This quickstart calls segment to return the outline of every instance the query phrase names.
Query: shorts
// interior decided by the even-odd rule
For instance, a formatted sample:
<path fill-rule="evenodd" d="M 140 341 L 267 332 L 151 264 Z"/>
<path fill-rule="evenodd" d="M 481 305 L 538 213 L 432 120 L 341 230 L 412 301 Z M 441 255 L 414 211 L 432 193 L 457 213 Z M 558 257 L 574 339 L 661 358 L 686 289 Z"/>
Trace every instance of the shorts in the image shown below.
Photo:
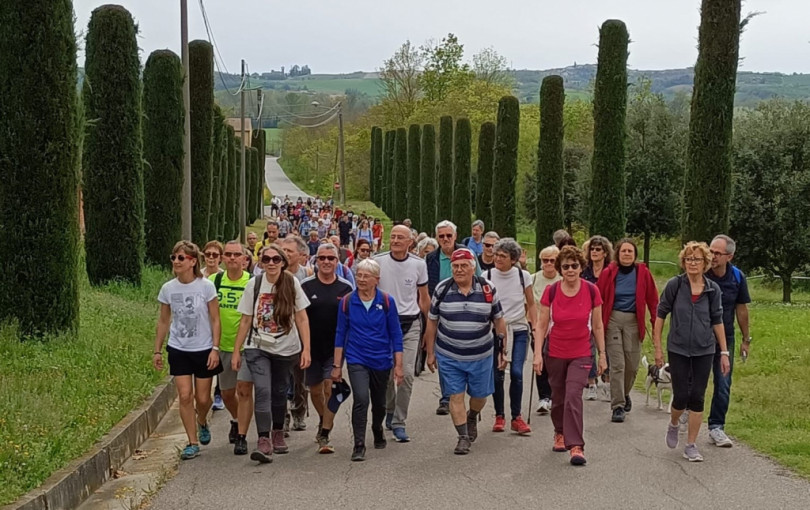
<path fill-rule="evenodd" d="M 208 349 L 201 351 L 184 351 L 167 346 L 168 360 L 171 376 L 185 376 L 192 375 L 197 378 L 204 379 L 211 378 L 223 371 L 222 362 L 212 370 L 207 369 L 208 358 L 212 349 Z"/>
<path fill-rule="evenodd" d="M 235 389 L 237 381 L 252 382 L 252 378 L 249 370 L 246 366 L 244 359 L 242 359 L 242 363 L 238 373 L 232 370 L 231 365 L 233 353 L 222 351 L 220 354 L 220 359 L 223 369 L 218 378 L 219 387 L 221 391 L 226 391 Z"/>
<path fill-rule="evenodd" d="M 472 398 L 486 398 L 494 393 L 493 361 L 491 356 L 475 361 L 461 361 L 450 358 L 439 353 L 435 353 L 439 372 L 440 384 L 445 394 L 452 395 L 467 392 Z"/>
<path fill-rule="evenodd" d="M 334 357 L 329 357 L 328 359 L 322 360 L 318 360 L 312 359 L 309 367 L 305 369 L 305 382 L 306 386 L 314 386 L 324 381 L 330 379 L 334 363 Z"/>

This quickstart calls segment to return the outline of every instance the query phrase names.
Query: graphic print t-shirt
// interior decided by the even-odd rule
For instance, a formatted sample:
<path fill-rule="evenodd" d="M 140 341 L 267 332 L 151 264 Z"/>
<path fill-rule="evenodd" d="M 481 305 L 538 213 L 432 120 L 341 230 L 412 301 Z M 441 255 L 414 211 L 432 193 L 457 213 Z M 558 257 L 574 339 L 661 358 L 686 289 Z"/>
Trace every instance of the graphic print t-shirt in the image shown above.
<path fill-rule="evenodd" d="M 274 303 L 276 297 L 274 284 L 269 283 L 265 277 L 261 277 L 260 293 L 256 302 L 253 302 L 254 289 L 257 278 L 252 278 L 246 286 L 241 300 L 237 309 L 242 315 L 253 315 L 252 325 L 255 329 L 252 341 L 249 346 L 245 341 L 244 349 L 259 348 L 273 354 L 281 356 L 292 356 L 301 352 L 301 344 L 296 326 L 293 318 L 291 330 L 287 332 L 282 331 L 273 319 Z M 303 291 L 297 279 L 293 278 L 296 293 L 295 306 L 296 312 L 307 308 L 310 303 Z"/>
<path fill-rule="evenodd" d="M 159 302 L 170 306 L 172 314 L 168 345 L 173 348 L 184 351 L 194 352 L 209 349 L 213 346 L 213 342 L 207 303 L 217 298 L 217 294 L 214 284 L 207 279 L 199 278 L 190 283 L 184 284 L 180 282 L 175 278 L 163 285 L 158 296 Z"/>
<path fill-rule="evenodd" d="M 239 280 L 230 280 L 227 275 L 227 272 L 222 275 L 222 279 L 218 294 L 221 324 L 221 338 L 220 347 L 222 352 L 233 352 L 235 340 L 242 314 L 238 312 L 237 307 L 243 294 L 246 285 L 250 279 L 250 273 L 243 271 Z M 216 275 L 212 275 L 209 280 L 215 283 Z"/>

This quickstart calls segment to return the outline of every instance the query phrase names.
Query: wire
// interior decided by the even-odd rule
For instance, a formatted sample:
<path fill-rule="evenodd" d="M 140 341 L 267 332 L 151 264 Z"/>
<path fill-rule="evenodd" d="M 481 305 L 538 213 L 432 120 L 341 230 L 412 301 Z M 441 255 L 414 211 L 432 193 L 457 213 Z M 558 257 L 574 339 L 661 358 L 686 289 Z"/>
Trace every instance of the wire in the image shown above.
<path fill-rule="evenodd" d="M 223 86 L 232 96 L 236 96 L 241 92 L 245 85 L 245 81 L 244 76 L 242 79 L 237 90 L 234 92 L 229 88 L 223 76 L 222 69 L 224 69 L 225 73 L 232 76 L 228 70 L 224 60 L 221 55 L 218 45 L 214 36 L 203 0 L 199 0 L 199 4 L 208 38 L 209 43 L 211 44 L 215 51 L 214 58 L 214 62 L 218 75 Z"/>
<path fill-rule="evenodd" d="M 332 120 L 338 116 L 339 112 L 334 112 L 330 117 L 321 122 L 315 124 L 309 125 L 300 124 L 293 122 L 289 120 L 284 120 L 283 122 L 290 124 L 294 126 L 306 128 L 314 128 L 319 127 L 328 123 Z"/>

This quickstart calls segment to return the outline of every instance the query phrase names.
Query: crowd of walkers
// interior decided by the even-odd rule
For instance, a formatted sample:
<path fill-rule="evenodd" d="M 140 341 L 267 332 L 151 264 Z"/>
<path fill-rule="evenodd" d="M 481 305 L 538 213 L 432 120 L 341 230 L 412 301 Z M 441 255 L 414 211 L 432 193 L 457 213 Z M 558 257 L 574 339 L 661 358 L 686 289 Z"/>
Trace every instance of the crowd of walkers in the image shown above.
<path fill-rule="evenodd" d="M 478 437 L 482 411 L 491 395 L 494 408 L 493 433 L 532 434 L 524 405 L 524 364 L 530 355 L 539 402 L 536 413 L 549 416 L 553 425 L 552 451 L 568 452 L 571 465 L 586 464 L 582 401 L 609 400 L 609 422 L 623 423 L 634 406 L 630 394 L 636 379 L 644 339 L 651 336 L 656 367 L 668 362 L 673 394 L 665 445 L 677 448 L 681 426 L 687 428 L 683 456 L 690 461 L 703 460 L 696 444 L 709 377 L 714 374 L 714 389 L 709 419 L 709 438 L 717 447 L 733 445 L 723 429 L 729 404 L 736 318 L 743 336 L 739 353 L 747 357 L 750 344 L 747 304 L 750 300 L 745 275 L 731 263 L 737 246 L 729 236 L 718 235 L 710 243 L 688 242 L 679 254 L 681 274 L 670 279 L 660 294 L 649 268 L 639 261 L 636 243 L 627 237 L 614 243 L 597 234 L 578 247 L 567 231 L 557 231 L 550 245 L 538 250 L 536 273 L 526 271 L 526 252 L 514 239 L 501 237 L 476 220 L 470 236 L 459 241 L 456 226 L 447 220 L 436 225 L 435 238 L 412 229 L 409 219 L 395 224 L 384 243 L 382 223 L 364 214 L 355 215 L 317 197 L 293 201 L 276 197 L 262 238 L 251 232 L 244 247 L 239 241 L 208 242 L 201 251 L 193 242 L 179 241 L 170 255 L 175 278 L 162 286 L 153 362 L 156 369 L 163 369 L 163 344 L 178 392 L 180 415 L 189 440 L 180 457 L 192 459 L 212 440 L 208 419 L 210 408 L 227 410 L 231 418 L 228 436 L 235 453 L 265 464 L 286 451 L 289 432 L 306 430 L 310 401 L 318 418 L 316 437 L 319 454 L 335 452 L 330 435 L 339 405 L 352 395 L 353 461 L 365 460 L 369 408 L 374 449 L 386 448 L 386 428 L 396 442 L 409 443 L 408 416 L 414 381 L 423 364 L 439 375 L 440 397 L 436 415 L 449 415 L 458 437 L 453 453 L 467 455 Z M 258 434 L 254 448 L 249 450 L 247 435 L 252 418 Z M 662 341 L 664 322 L 670 319 L 665 358 Z M 509 376 L 507 424 L 506 372 Z"/>

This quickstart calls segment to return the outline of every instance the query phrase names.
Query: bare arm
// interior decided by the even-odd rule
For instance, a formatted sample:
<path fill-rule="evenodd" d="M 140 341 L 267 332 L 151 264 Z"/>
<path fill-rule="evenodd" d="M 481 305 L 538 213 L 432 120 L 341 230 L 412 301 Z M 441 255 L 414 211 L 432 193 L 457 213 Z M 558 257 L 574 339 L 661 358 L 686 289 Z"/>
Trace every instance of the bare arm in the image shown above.
<path fill-rule="evenodd" d="M 721 324 L 717 324 L 712 326 L 713 331 L 716 338 L 720 347 L 720 351 L 727 351 L 727 346 L 725 334 L 724 326 L 721 322 Z"/>
<path fill-rule="evenodd" d="M 425 335 L 425 346 L 426 352 L 429 356 L 434 353 L 435 345 L 435 341 L 437 329 L 437 325 L 438 321 L 434 319 L 428 319 L 427 321 Z"/>
<path fill-rule="evenodd" d="M 300 356 L 300 367 L 303 369 L 309 366 L 311 362 L 310 349 L 310 333 L 308 317 L 304 308 L 295 312 L 294 318 L 303 347 Z"/>
<path fill-rule="evenodd" d="M 207 303 L 211 327 L 213 344 L 215 347 L 219 347 L 221 338 L 221 321 L 220 316 L 219 303 L 217 299 L 213 299 Z"/>
<path fill-rule="evenodd" d="M 419 307 L 423 315 L 426 317 L 428 316 L 431 301 L 428 292 L 427 285 L 423 285 L 418 288 L 418 301 Z"/>
<path fill-rule="evenodd" d="M 742 332 L 743 342 L 746 342 L 750 336 L 749 321 L 749 312 L 747 304 L 737 304 L 735 308 L 736 317 L 741 331 Z"/>
<path fill-rule="evenodd" d="M 527 319 L 530 324 L 537 324 L 538 320 L 537 313 L 538 313 L 533 291 L 532 286 L 530 286 L 526 288 L 525 287 L 524 291 L 526 306 L 526 315 Z"/>
<path fill-rule="evenodd" d="M 154 347 L 154 353 L 159 354 L 162 350 L 163 342 L 168 333 L 172 317 L 170 305 L 165 304 L 161 304 L 159 317 L 156 328 L 156 333 Z"/>
<path fill-rule="evenodd" d="M 598 352 L 600 357 L 605 354 L 605 346 L 604 325 L 602 321 L 602 305 L 593 308 L 591 322 L 591 326 Z"/>

